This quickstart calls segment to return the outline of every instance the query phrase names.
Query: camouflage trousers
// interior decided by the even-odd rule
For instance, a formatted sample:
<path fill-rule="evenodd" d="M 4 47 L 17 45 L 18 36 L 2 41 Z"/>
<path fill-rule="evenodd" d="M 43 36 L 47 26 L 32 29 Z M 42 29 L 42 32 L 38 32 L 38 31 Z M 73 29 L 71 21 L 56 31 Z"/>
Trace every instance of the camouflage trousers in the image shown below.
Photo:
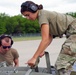
<path fill-rule="evenodd" d="M 70 71 L 74 70 L 73 69 L 72 67 L 74 63 L 76 60 L 76 22 L 71 25 L 70 26 L 68 30 L 67 31 L 66 37 L 68 33 L 69 35 L 69 36 L 63 44 L 59 55 L 55 64 L 55 65 L 57 69 L 58 71 L 59 69 L 60 75 L 69 75 L 70 75 Z M 64 73 L 64 71 L 65 71 L 65 72 Z M 62 73 L 63 74 L 61 74 L 61 73 Z"/>

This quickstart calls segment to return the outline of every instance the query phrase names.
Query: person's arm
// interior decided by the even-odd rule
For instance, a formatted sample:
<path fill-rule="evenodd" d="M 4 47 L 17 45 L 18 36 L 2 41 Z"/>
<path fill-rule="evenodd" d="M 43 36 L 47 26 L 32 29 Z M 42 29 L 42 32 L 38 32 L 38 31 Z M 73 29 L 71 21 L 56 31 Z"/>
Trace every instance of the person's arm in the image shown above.
<path fill-rule="evenodd" d="M 13 60 L 14 64 L 15 67 L 19 66 L 19 55 L 16 49 L 12 48 L 11 51 L 12 54 L 14 58 Z"/>
<path fill-rule="evenodd" d="M 35 65 L 36 60 L 41 53 L 48 47 L 52 40 L 52 37 L 49 33 L 49 25 L 45 24 L 44 23 L 41 27 L 41 33 L 42 39 L 38 48 L 33 57 L 26 63 L 29 63 L 27 64 L 31 66 Z"/>
<path fill-rule="evenodd" d="M 41 29 L 41 33 L 42 39 L 38 48 L 36 52 L 33 57 L 34 58 L 38 59 L 36 58 L 48 47 L 52 40 L 51 34 L 50 36 L 49 34 L 49 25 L 43 24 L 45 25 L 42 25 Z"/>
<path fill-rule="evenodd" d="M 19 66 L 19 59 L 17 57 L 14 61 L 14 66 L 17 67 Z"/>

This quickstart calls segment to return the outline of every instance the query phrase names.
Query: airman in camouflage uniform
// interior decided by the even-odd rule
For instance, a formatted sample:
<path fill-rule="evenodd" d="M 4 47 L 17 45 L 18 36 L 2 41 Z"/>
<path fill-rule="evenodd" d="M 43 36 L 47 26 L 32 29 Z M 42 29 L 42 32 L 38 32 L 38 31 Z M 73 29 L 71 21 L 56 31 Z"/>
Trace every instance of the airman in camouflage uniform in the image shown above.
<path fill-rule="evenodd" d="M 61 49 L 60 53 L 56 62 L 56 66 L 60 73 L 60 75 L 70 75 L 71 71 L 73 70 L 72 65 L 75 63 L 76 59 L 76 21 L 71 24 L 73 25 L 70 25 L 66 33 L 67 40 L 66 40 L 62 46 L 62 51 Z"/>
<path fill-rule="evenodd" d="M 22 3 L 21 6 L 21 10 L 20 10 L 22 15 L 26 17 L 27 19 L 32 20 L 33 20 L 33 21 L 37 19 L 41 29 L 41 34 L 42 38 L 38 48 L 37 50 L 31 59 L 27 61 L 27 63 L 30 67 L 31 66 L 35 65 L 36 60 L 38 57 L 39 56 L 43 55 L 44 50 L 50 45 L 54 37 L 62 37 L 63 34 L 66 34 L 67 39 L 64 43 L 62 47 L 62 49 L 60 53 L 56 62 L 56 66 L 60 74 L 61 75 L 68 75 L 70 74 L 69 69 L 70 71 L 73 64 L 76 60 L 76 46 L 75 48 L 76 42 L 76 18 L 73 17 L 69 15 L 67 15 L 53 11 L 44 10 L 43 7 L 43 5 L 39 5 L 34 3 L 35 2 L 30 1 L 26 1 Z"/>

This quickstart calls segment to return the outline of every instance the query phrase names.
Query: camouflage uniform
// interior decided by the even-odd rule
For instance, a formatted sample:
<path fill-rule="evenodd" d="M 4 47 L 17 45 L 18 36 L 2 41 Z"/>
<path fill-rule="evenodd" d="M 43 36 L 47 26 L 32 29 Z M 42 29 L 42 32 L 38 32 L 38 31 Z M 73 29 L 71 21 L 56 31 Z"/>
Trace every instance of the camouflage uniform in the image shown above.
<path fill-rule="evenodd" d="M 73 64 L 76 59 L 75 57 L 76 55 L 75 54 L 76 50 L 74 49 L 76 49 L 75 44 L 76 46 L 76 18 L 73 17 L 69 15 L 66 15 L 59 13 L 53 11 L 53 12 L 45 10 L 40 10 L 39 9 L 38 20 L 40 27 L 44 24 L 50 25 L 49 26 L 49 35 L 52 35 L 54 37 L 62 37 L 63 34 L 66 34 L 67 39 L 64 43 L 62 47 L 62 49 L 56 62 L 56 66 L 59 71 L 61 68 L 61 72 L 62 70 L 66 72 L 65 69 L 68 71 L 67 68 L 68 68 Z"/>
<path fill-rule="evenodd" d="M 62 48 L 57 60 L 55 65 L 56 65 L 57 68 L 60 74 L 61 75 L 70 75 L 71 71 L 73 70 L 72 66 L 76 60 L 76 21 L 71 24 L 66 32 L 66 35 L 67 39 L 62 46 Z"/>

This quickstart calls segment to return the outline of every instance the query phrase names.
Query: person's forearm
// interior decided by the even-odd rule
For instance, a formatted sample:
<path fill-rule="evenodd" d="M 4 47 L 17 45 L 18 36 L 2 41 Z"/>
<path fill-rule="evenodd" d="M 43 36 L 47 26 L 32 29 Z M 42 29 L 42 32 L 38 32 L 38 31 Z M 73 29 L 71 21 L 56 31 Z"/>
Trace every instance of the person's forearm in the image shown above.
<path fill-rule="evenodd" d="M 15 67 L 18 67 L 19 65 L 20 64 L 15 64 Z"/>
<path fill-rule="evenodd" d="M 14 62 L 15 65 L 13 66 L 18 67 L 19 65 L 19 60 L 17 59 L 15 59 Z"/>
<path fill-rule="evenodd" d="M 48 46 L 51 42 L 52 40 L 51 39 L 47 41 L 45 39 L 44 41 L 42 40 L 36 52 L 33 57 L 33 58 L 37 58 Z"/>

